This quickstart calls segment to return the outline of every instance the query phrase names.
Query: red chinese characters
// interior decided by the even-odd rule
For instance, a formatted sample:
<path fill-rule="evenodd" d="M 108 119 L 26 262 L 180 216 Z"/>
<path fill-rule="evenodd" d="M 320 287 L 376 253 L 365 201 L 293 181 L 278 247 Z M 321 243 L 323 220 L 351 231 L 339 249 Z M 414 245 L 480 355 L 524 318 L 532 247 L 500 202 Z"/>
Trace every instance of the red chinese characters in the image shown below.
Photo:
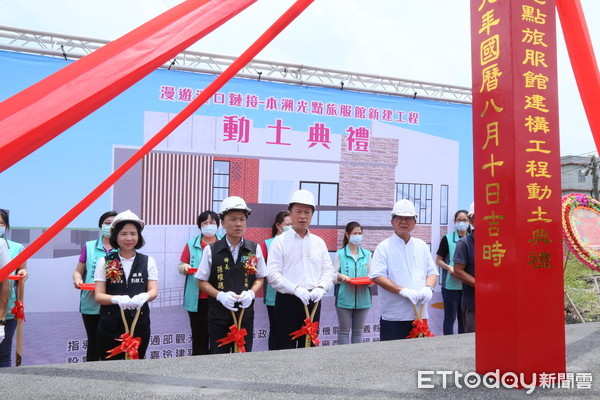
<path fill-rule="evenodd" d="M 352 152 L 369 152 L 370 132 L 366 127 L 362 126 L 358 127 L 354 127 L 350 126 L 346 131 L 348 134 L 346 138 L 347 148 L 346 146 L 347 151 Z"/>

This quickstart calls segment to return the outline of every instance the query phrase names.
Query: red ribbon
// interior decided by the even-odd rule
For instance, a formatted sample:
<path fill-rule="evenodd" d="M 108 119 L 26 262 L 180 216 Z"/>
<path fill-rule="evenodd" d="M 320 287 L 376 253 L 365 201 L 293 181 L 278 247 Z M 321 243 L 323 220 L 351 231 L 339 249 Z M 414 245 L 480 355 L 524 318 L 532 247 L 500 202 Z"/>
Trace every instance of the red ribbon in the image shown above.
<path fill-rule="evenodd" d="M 229 327 L 230 331 L 226 337 L 216 341 L 220 343 L 218 347 L 231 343 L 235 343 L 238 347 L 240 353 L 246 353 L 245 346 L 245 342 L 246 344 L 244 337 L 248 334 L 245 328 L 240 330 L 236 325 L 232 325 Z"/>
<path fill-rule="evenodd" d="M 126 353 L 130 359 L 139 359 L 138 348 L 142 342 L 140 337 L 133 338 L 129 333 L 125 333 L 115 340 L 123 342 L 118 346 L 106 352 L 110 354 L 106 358 L 110 358 L 121 353 Z"/>
<path fill-rule="evenodd" d="M 22 302 L 20 301 L 15 301 L 14 306 L 10 311 L 11 314 L 14 314 L 14 318 L 20 320 L 18 319 L 25 321 L 24 306 Z"/>
<path fill-rule="evenodd" d="M 292 340 L 296 339 L 302 336 L 307 335 L 309 336 L 313 344 L 316 346 L 321 342 L 318 337 L 318 333 L 319 321 L 313 322 L 308 318 L 304 320 L 304 325 L 298 330 L 291 333 L 290 332 L 290 336 L 292 336 Z"/>
<path fill-rule="evenodd" d="M 418 320 L 413 321 L 413 328 L 410 332 L 407 338 L 426 337 L 434 337 L 434 336 L 430 331 L 428 327 L 427 319 L 420 320 L 416 319 Z"/>

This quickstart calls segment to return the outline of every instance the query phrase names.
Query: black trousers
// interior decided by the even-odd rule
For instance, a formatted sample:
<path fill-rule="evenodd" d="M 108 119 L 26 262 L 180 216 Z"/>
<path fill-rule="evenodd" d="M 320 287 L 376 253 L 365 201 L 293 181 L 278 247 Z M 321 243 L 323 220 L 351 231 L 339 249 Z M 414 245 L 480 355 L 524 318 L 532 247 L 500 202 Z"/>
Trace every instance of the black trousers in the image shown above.
<path fill-rule="evenodd" d="M 232 343 L 226 344 L 220 347 L 218 347 L 220 343 L 216 341 L 220 339 L 225 338 L 230 331 L 230 325 L 220 324 L 208 322 L 208 328 L 210 344 L 210 354 L 219 354 L 232 353 L 234 350 L 234 344 Z M 246 352 L 251 352 L 253 343 L 253 320 L 252 322 L 242 323 L 242 329 L 246 329 L 247 333 L 245 337 L 245 348 Z"/>
<path fill-rule="evenodd" d="M 380 340 L 383 341 L 393 340 L 406 339 L 413 327 L 413 321 L 390 321 L 384 320 L 380 317 Z"/>
<path fill-rule="evenodd" d="M 108 360 L 125 360 L 125 353 L 122 353 L 107 359 L 108 352 L 117 346 L 122 342 L 116 340 L 115 341 L 116 337 L 110 337 L 104 334 L 100 330 L 97 333 L 97 345 L 99 356 L 101 361 Z M 139 359 L 144 359 L 148 345 L 149 345 L 150 331 L 149 326 L 146 331 L 141 334 L 136 333 L 138 330 L 136 326 L 136 330 L 134 333 L 134 337 L 141 337 L 141 343 L 138 350 Z"/>
<path fill-rule="evenodd" d="M 304 304 L 296 296 L 287 294 L 282 294 L 278 292 L 276 295 L 276 300 L 274 314 L 277 336 L 277 343 L 278 349 L 282 349 L 301 348 L 305 347 L 306 335 L 292 341 L 290 333 L 301 329 L 306 317 Z M 313 321 L 319 321 L 320 317 L 320 310 L 321 304 L 318 302 L 318 308 Z M 310 312 L 312 311 L 314 303 L 311 301 L 308 306 Z"/>
<path fill-rule="evenodd" d="M 278 350 L 278 340 L 275 313 L 275 306 L 266 306 L 268 314 L 269 324 L 268 350 Z"/>
<path fill-rule="evenodd" d="M 463 310 L 464 325 L 465 333 L 472 333 L 476 331 L 475 328 L 476 323 L 475 322 L 475 310 L 467 307 L 463 307 L 462 312 Z"/>
<path fill-rule="evenodd" d="M 198 312 L 188 312 L 190 321 L 192 340 L 192 355 L 204 355 L 209 354 L 209 344 L 208 321 L 208 299 L 202 299 L 198 298 Z"/>
<path fill-rule="evenodd" d="M 99 314 L 81 314 L 86 332 L 87 336 L 87 342 L 86 361 L 99 361 L 99 355 L 96 342 L 97 332 L 99 320 Z"/>

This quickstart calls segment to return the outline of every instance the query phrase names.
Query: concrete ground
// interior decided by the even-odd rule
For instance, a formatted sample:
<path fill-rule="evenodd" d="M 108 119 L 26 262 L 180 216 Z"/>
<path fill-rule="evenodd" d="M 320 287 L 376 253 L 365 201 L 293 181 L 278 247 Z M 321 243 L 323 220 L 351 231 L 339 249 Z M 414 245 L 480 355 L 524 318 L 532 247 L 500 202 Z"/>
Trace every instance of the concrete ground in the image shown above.
<path fill-rule="evenodd" d="M 448 388 L 442 388 L 441 375 L 432 376 L 434 388 L 419 390 L 417 383 L 417 371 L 459 371 L 463 373 L 474 371 L 474 334 L 306 349 L 151 360 L 98 362 L 94 363 L 49 365 L 0 369 L 0 391 L 2 399 L 73 398 L 140 399 L 157 398 L 256 399 L 388 399 L 511 399 L 515 398 L 558 399 L 600 398 L 600 322 L 567 326 L 567 372 L 592 374 L 591 389 L 576 388 L 536 388 L 528 395 L 525 390 L 498 388 L 457 388 L 450 382 Z"/>

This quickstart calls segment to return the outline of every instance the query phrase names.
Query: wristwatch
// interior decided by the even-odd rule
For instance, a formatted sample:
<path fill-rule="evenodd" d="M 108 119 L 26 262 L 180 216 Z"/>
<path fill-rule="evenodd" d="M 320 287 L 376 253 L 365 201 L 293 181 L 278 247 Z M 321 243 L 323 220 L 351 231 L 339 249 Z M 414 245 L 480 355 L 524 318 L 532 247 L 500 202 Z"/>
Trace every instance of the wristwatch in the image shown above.
<path fill-rule="evenodd" d="M 4 326 L 5 324 L 6 326 L 6 320 L 0 320 L 0 325 Z"/>
<path fill-rule="evenodd" d="M 435 292 L 434 287 L 435 286 L 432 286 L 426 285 L 426 287 L 431 289 L 432 293 L 434 293 Z"/>

